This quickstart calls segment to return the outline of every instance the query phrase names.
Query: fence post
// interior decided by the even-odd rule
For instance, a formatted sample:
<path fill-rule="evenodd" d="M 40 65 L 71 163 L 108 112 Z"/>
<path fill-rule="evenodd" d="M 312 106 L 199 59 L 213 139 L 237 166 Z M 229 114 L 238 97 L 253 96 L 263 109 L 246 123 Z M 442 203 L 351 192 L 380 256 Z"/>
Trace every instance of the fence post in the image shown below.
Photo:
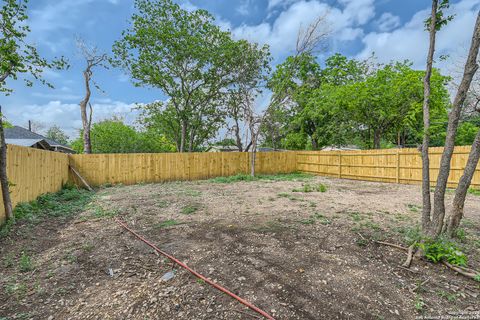
<path fill-rule="evenodd" d="M 396 182 L 397 184 L 400 183 L 400 154 L 399 149 L 397 149 L 396 156 Z"/>
<path fill-rule="evenodd" d="M 338 156 L 339 156 L 338 165 L 339 174 L 339 178 L 342 178 L 342 156 L 341 151 L 339 151 Z"/>

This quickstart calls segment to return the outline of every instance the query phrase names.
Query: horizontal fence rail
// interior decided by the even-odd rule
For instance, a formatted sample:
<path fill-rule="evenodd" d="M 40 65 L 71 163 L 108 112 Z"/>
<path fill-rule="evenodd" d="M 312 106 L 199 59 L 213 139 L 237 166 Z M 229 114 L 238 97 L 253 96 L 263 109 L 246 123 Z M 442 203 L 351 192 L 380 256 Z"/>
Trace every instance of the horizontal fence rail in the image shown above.
<path fill-rule="evenodd" d="M 310 173 L 334 177 L 359 180 L 400 183 L 409 184 L 419 184 L 422 180 L 422 171 L 421 154 L 419 150 L 415 149 L 380 149 L 382 150 L 340 151 L 305 151 L 297 152 L 297 170 Z M 458 183 L 465 167 L 471 147 L 467 146 L 456 147 L 451 162 L 451 168 L 448 183 L 448 187 L 455 187 Z M 435 184 L 438 174 L 443 147 L 429 148 L 430 162 L 430 167 L 431 185 Z M 478 167 L 472 180 L 472 187 L 480 188 L 480 170 Z"/>

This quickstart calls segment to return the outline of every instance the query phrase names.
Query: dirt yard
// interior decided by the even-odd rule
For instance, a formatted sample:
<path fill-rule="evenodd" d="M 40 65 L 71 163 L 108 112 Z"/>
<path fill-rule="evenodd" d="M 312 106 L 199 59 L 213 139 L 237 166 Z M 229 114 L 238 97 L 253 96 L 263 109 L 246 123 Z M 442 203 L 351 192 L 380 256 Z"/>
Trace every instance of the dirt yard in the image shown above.
<path fill-rule="evenodd" d="M 257 314 L 160 256 L 117 224 L 114 218 L 121 217 L 135 230 L 188 265 L 279 319 L 411 319 L 443 316 L 453 320 L 461 313 L 470 315 L 470 319 L 480 319 L 480 284 L 455 273 L 442 265 L 415 259 L 410 270 L 400 268 L 406 253 L 393 248 L 376 244 L 373 240 L 385 240 L 403 245 L 419 231 L 415 229 L 421 210 L 421 194 L 419 186 L 389 184 L 310 177 L 284 181 L 261 180 L 226 183 L 208 181 L 120 186 L 99 189 L 90 202 L 79 214 L 63 219 L 51 217 L 33 224 L 25 222 L 15 226 L 15 232 L 0 239 L 0 254 L 2 266 L 0 273 L 0 319 L 257 319 Z M 468 254 L 470 266 L 480 270 L 480 196 L 469 195 L 466 206 L 461 245 Z M 161 278 L 174 267 L 174 278 L 167 280 Z"/>

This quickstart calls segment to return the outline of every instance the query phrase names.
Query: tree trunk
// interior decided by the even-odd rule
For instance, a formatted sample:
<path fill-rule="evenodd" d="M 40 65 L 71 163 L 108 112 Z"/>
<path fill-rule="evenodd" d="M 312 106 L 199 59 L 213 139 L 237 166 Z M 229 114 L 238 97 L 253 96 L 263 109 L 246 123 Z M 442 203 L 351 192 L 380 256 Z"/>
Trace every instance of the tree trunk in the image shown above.
<path fill-rule="evenodd" d="M 86 91 L 84 99 L 80 102 L 81 116 L 83 129 L 84 151 L 85 154 L 91 154 L 91 149 L 90 130 L 91 120 L 87 115 L 87 107 L 89 104 L 91 93 L 89 81 L 90 81 L 90 71 L 88 67 L 83 74 L 84 75 L 85 89 Z"/>
<path fill-rule="evenodd" d="M 461 220 L 463 216 L 464 203 L 466 198 L 467 193 L 480 158 L 480 130 L 476 136 L 474 141 L 472 147 L 464 172 L 460 180 L 456 189 L 452 207 L 449 217 L 445 224 L 446 231 L 450 236 L 454 235 L 456 230 L 459 226 Z"/>
<path fill-rule="evenodd" d="M 430 138 L 430 80 L 432 72 L 434 51 L 435 51 L 436 24 L 438 0 L 432 0 L 431 19 L 429 29 L 429 49 L 427 57 L 427 62 L 425 75 L 423 83 L 424 87 L 423 114 L 424 131 L 423 136 L 423 141 L 421 150 L 422 162 L 422 200 L 423 204 L 422 215 L 422 230 L 425 234 L 429 234 L 431 231 L 431 209 L 430 186 L 429 148 Z"/>
<path fill-rule="evenodd" d="M 0 108 L 0 181 L 2 192 L 3 201 L 5 213 L 7 221 L 10 220 L 14 220 L 13 208 L 12 205 L 9 188 L 9 184 L 7 172 L 7 147 L 5 141 L 3 122 L 1 111 L 1 106 Z"/>
<path fill-rule="evenodd" d="M 187 126 L 186 121 L 182 119 L 181 122 L 181 131 L 180 144 L 180 148 L 179 152 L 181 153 L 185 151 L 185 146 L 187 130 Z"/>
<path fill-rule="evenodd" d="M 195 134 L 195 132 L 194 128 L 191 127 L 190 131 L 189 142 L 188 150 L 189 152 L 193 152 L 193 146 Z"/>
<path fill-rule="evenodd" d="M 456 134 L 463 106 L 474 75 L 478 68 L 477 60 L 480 43 L 480 11 L 477 16 L 468 57 L 466 62 L 462 79 L 453 102 L 452 109 L 449 115 L 446 140 L 440 164 L 440 167 L 435 190 L 434 199 L 434 206 L 432 222 L 433 222 L 432 230 L 435 237 L 441 233 L 444 224 L 445 210 L 445 193 L 450 172 L 451 160 L 454 150 Z M 458 201 L 462 201 L 460 195 Z"/>
<path fill-rule="evenodd" d="M 380 149 L 381 147 L 381 135 L 382 133 L 380 129 L 375 129 L 374 132 L 374 149 Z"/>
<path fill-rule="evenodd" d="M 312 149 L 315 150 L 319 149 L 318 148 L 318 143 L 316 139 L 312 136 L 311 137 Z"/>
<path fill-rule="evenodd" d="M 239 151 L 239 152 L 243 152 L 243 145 L 242 140 L 240 134 L 240 130 L 238 120 L 239 119 L 235 118 L 235 125 L 234 130 L 236 142 L 236 145 Z"/>

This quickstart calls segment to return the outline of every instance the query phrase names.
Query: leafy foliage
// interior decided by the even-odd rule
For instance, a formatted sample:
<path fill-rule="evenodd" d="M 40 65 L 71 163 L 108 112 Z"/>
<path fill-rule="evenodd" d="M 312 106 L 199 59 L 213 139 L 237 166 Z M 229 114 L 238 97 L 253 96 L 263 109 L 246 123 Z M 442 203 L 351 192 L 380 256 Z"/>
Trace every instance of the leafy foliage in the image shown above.
<path fill-rule="evenodd" d="M 450 241 L 443 239 L 431 240 L 433 239 L 428 239 L 424 241 L 419 243 L 418 245 L 424 252 L 426 259 L 434 263 L 437 263 L 442 261 L 446 261 L 454 265 L 466 267 L 467 265 L 467 256 L 460 250 L 456 244 Z"/>
<path fill-rule="evenodd" d="M 30 28 L 26 22 L 28 18 L 27 13 L 27 8 L 28 0 L 19 1 L 15 0 L 4 0 L 3 4 L 0 8 L 0 27 L 2 36 L 0 40 L 0 92 L 4 92 L 7 95 L 13 91 L 5 85 L 9 78 L 15 80 L 21 75 L 25 75 L 24 80 L 27 86 L 32 86 L 33 82 L 32 78 L 52 88 L 51 84 L 42 78 L 42 73 L 45 68 L 52 68 L 61 69 L 68 66 L 66 62 L 63 58 L 53 61 L 49 61 L 41 57 L 35 46 L 26 42 L 27 37 L 30 32 Z"/>
<path fill-rule="evenodd" d="M 282 103 L 270 110 L 268 125 L 263 128 L 265 145 L 291 149 L 319 149 L 327 145 L 339 145 L 356 144 L 364 148 L 374 148 L 387 147 L 399 144 L 403 146 L 421 143 L 422 131 L 422 111 L 423 89 L 422 84 L 423 72 L 412 69 L 409 62 L 400 62 L 383 65 L 374 64 L 371 59 L 359 61 L 337 54 L 328 58 L 323 69 L 313 56 L 288 57 L 285 62 L 278 66 L 269 84 L 270 89 L 276 94 L 283 95 Z M 442 76 L 435 70 L 432 77 L 432 145 L 441 145 L 443 141 L 442 133 L 445 129 L 449 99 L 446 83 L 449 78 Z M 278 85 L 287 83 L 287 89 L 281 92 L 284 87 Z"/>
<path fill-rule="evenodd" d="M 48 129 L 45 136 L 49 139 L 53 140 L 59 143 L 66 145 L 68 144 L 69 137 L 56 125 L 54 125 Z"/>
<path fill-rule="evenodd" d="M 113 118 L 93 124 L 91 130 L 92 153 L 143 153 L 166 152 L 171 152 L 175 151 L 175 147 L 165 136 L 159 135 L 152 131 L 138 131 L 134 128 L 123 123 L 121 119 L 117 118 Z M 79 137 L 72 144 L 73 149 L 79 153 L 83 153 L 83 135 L 81 131 Z"/>
<path fill-rule="evenodd" d="M 158 88 L 171 99 L 165 108 L 179 138 L 171 139 L 177 142 L 178 151 L 192 150 L 218 130 L 218 126 L 223 123 L 225 115 L 220 108 L 227 89 L 243 77 L 250 77 L 243 67 L 250 64 L 252 60 L 268 55 L 267 47 L 260 48 L 243 40 L 234 42 L 229 32 L 222 31 L 214 22 L 214 17 L 204 10 L 186 11 L 170 0 L 135 0 L 137 12 L 133 14 L 131 27 L 124 31 L 121 39 L 114 44 L 113 50 L 115 57 L 114 64 L 121 67 L 129 73 L 137 86 L 146 86 Z"/>

